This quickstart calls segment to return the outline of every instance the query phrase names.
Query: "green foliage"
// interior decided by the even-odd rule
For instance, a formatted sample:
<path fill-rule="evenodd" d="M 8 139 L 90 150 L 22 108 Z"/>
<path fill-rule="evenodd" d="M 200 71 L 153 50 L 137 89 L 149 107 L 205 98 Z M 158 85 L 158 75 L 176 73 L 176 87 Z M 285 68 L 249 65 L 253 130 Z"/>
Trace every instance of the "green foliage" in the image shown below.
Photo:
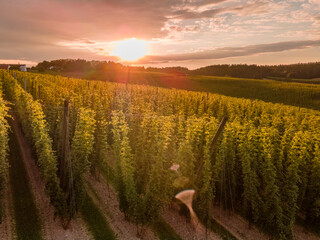
<path fill-rule="evenodd" d="M 172 179 L 172 173 L 170 170 L 172 159 L 170 159 L 170 144 L 172 140 L 175 125 L 173 121 L 172 117 L 156 117 L 151 119 L 154 131 L 154 152 L 149 160 L 151 164 L 149 172 L 149 180 L 146 185 L 145 196 L 146 206 L 148 206 L 146 210 L 147 221 L 151 222 L 158 218 L 159 213 L 164 204 L 169 202 L 173 196 Z"/>
<path fill-rule="evenodd" d="M 314 156 L 315 154 L 314 160 L 313 158 L 311 162 L 310 177 L 310 184 L 308 185 L 306 206 L 306 222 L 317 229 L 320 229 L 320 180 L 319 182 L 320 176 L 320 152 L 319 135 L 317 135 L 315 139 L 316 140 L 317 140 L 315 147 Z"/>
<path fill-rule="evenodd" d="M 261 211 L 260 211 L 262 204 L 262 200 L 259 194 L 259 190 L 260 184 L 257 171 L 258 162 L 262 161 L 258 158 L 261 158 L 259 151 L 257 136 L 255 131 L 246 129 L 244 133 L 241 137 L 241 143 L 239 144 L 239 148 L 241 159 L 242 166 L 244 197 L 245 201 L 245 205 L 247 209 L 247 213 L 249 218 L 256 222 L 261 218 Z"/>
<path fill-rule="evenodd" d="M 0 79 L 0 224 L 2 221 L 3 212 L 2 208 L 3 204 L 2 205 L 3 194 L 5 190 L 7 183 L 8 167 L 9 167 L 7 158 L 8 148 L 8 142 L 9 138 L 8 136 L 9 126 L 6 118 L 8 117 L 8 111 L 9 109 L 7 105 L 2 96 L 2 82 Z"/>
<path fill-rule="evenodd" d="M 273 229 L 273 233 L 278 237 L 283 235 L 282 211 L 280 195 L 280 191 L 277 180 L 277 171 L 276 164 L 278 164 L 278 160 L 279 144 L 280 137 L 277 130 L 264 127 L 260 129 L 262 154 L 262 185 L 263 190 L 262 191 L 263 211 L 262 209 L 263 220 L 263 224 L 266 229 Z"/>
<path fill-rule="evenodd" d="M 113 138 L 114 154 L 116 158 L 116 184 L 117 188 L 120 207 L 120 210 L 124 212 L 133 222 L 140 223 L 144 221 L 141 217 L 144 211 L 144 205 L 141 199 L 136 190 L 136 184 L 134 180 L 134 170 L 133 157 L 131 148 L 129 144 L 128 133 L 129 129 L 124 116 L 123 112 L 112 112 L 112 126 Z"/>
<path fill-rule="evenodd" d="M 84 198 L 85 191 L 85 187 L 84 183 L 86 174 L 89 172 L 91 165 L 89 158 L 93 150 L 94 142 L 95 121 L 94 116 L 95 116 L 93 111 L 85 108 L 80 108 L 78 113 L 76 126 L 71 146 L 71 159 L 72 163 L 73 179 L 71 179 L 75 195 L 76 210 L 78 210 L 80 207 Z M 71 176 L 68 177 L 71 178 Z"/>
<path fill-rule="evenodd" d="M 117 76 L 118 76 L 123 72 L 128 72 L 153 73 L 174 74 L 180 76 L 185 76 L 185 74 L 210 75 L 215 76 L 229 76 L 236 77 L 259 78 L 273 77 L 278 79 L 291 77 L 298 78 L 316 78 L 320 76 L 319 68 L 320 64 L 319 62 L 309 63 L 304 63 L 285 65 L 278 65 L 268 66 L 258 65 L 236 64 L 229 65 L 229 64 L 207 66 L 193 70 L 182 67 L 170 67 L 160 68 L 150 67 L 146 68 L 142 67 L 126 66 L 111 61 L 107 62 L 88 61 L 81 59 L 58 59 L 60 60 L 44 61 L 31 69 L 36 70 L 41 72 L 49 70 L 54 73 L 62 73 L 66 74 L 74 72 L 78 77 L 82 75 L 85 79 L 111 80 L 115 81 Z"/>
<path fill-rule="evenodd" d="M 94 148 L 91 159 L 91 170 L 93 174 L 99 173 L 98 172 L 100 168 L 101 170 L 104 166 L 107 170 L 110 168 L 110 162 L 109 151 L 110 147 L 108 143 L 108 134 L 109 134 L 107 121 L 103 120 L 98 120 L 96 125 L 95 134 Z M 107 171 L 108 175 L 109 171 Z"/>
<path fill-rule="evenodd" d="M 72 104 L 69 123 L 75 173 L 82 182 L 90 166 L 95 170 L 102 162 L 106 169 L 112 169 L 120 206 L 126 217 L 137 224 L 144 224 L 155 219 L 176 193 L 187 188 L 196 188 L 194 207 L 200 219 L 210 229 L 215 223 L 210 219 L 212 202 L 235 211 L 244 212 L 248 219 L 276 239 L 291 239 L 293 224 L 298 213 L 303 213 L 311 226 L 319 226 L 319 140 L 320 112 L 314 110 L 213 94 L 135 85 L 114 84 L 95 81 L 87 81 L 26 73 L 27 88 L 39 102 L 36 112 L 42 109 L 44 114 L 36 115 L 46 120 L 51 137 L 58 143 L 61 120 L 61 109 L 64 99 L 68 98 Z M 315 86 L 258 80 L 192 76 L 189 80 L 180 82 L 184 88 L 217 92 L 232 96 L 262 99 L 268 101 L 318 108 L 316 103 L 319 89 Z M 26 96 L 15 89 L 20 87 L 11 83 L 12 77 L 8 76 L 6 92 L 15 101 L 30 102 Z M 220 119 L 226 115 L 229 119 L 222 135 L 212 149 L 211 144 Z M 21 119 L 25 119 L 24 126 L 33 126 L 28 113 L 21 110 L 29 108 L 24 104 L 19 112 Z M 23 86 L 23 74 L 17 73 L 17 81 Z M 41 94 L 35 90 L 33 86 L 40 86 Z M 36 133 L 26 130 L 27 135 L 31 136 Z M 178 164 L 180 168 L 169 170 Z M 97 126 L 94 131 L 95 121 Z"/>
<path fill-rule="evenodd" d="M 41 171 L 41 174 L 45 182 L 46 187 L 46 191 L 50 198 L 52 204 L 54 205 L 56 213 L 64 219 L 66 216 L 66 203 L 61 189 L 59 186 L 59 181 L 57 175 L 57 163 L 56 158 L 52 149 L 52 141 L 49 136 L 46 121 L 44 120 L 44 116 L 41 105 L 37 102 L 33 100 L 31 95 L 25 92 L 12 76 L 11 77 L 6 71 L 2 76 L 2 80 L 7 97 L 12 101 L 16 103 L 15 108 L 19 116 L 22 123 L 23 129 L 26 134 L 31 140 L 34 145 L 38 159 L 38 163 Z"/>

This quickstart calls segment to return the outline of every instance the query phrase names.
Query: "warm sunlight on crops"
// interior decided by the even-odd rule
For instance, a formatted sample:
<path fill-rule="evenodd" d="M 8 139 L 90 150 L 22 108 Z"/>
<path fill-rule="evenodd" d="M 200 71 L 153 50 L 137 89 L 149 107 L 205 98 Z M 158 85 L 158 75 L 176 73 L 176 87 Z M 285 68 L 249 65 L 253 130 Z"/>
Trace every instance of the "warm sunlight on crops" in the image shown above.
<path fill-rule="evenodd" d="M 135 38 L 125 40 L 116 42 L 113 50 L 111 53 L 112 55 L 120 57 L 122 60 L 129 61 L 135 61 L 146 55 L 148 53 L 147 42 L 142 40 L 135 39 Z"/>

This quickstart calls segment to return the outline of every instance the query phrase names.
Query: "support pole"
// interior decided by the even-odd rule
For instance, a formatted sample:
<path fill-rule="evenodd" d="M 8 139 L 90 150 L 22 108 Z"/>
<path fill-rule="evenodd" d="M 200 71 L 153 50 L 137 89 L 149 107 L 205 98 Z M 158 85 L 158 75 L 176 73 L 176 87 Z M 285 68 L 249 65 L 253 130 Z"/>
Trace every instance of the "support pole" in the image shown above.
<path fill-rule="evenodd" d="M 38 88 L 38 99 L 41 99 L 41 85 L 39 85 Z"/>
<path fill-rule="evenodd" d="M 69 149 L 68 145 L 69 145 L 68 131 L 68 127 L 69 107 L 69 101 L 65 99 L 64 103 L 63 122 L 62 130 L 62 134 L 61 139 L 62 137 L 61 146 L 61 150 L 60 169 L 60 184 L 63 190 L 64 189 L 65 190 L 67 186 L 66 181 L 67 180 L 66 176 L 66 172 L 69 153 Z"/>
<path fill-rule="evenodd" d="M 218 128 L 216 133 L 212 141 L 211 146 L 211 150 L 213 150 L 216 143 L 219 137 L 223 130 L 228 119 L 228 117 L 226 116 L 224 116 L 220 123 L 219 128 Z"/>
<path fill-rule="evenodd" d="M 228 119 L 228 117 L 226 116 L 224 116 L 220 123 L 220 124 L 215 134 L 211 144 L 211 150 L 213 150 L 215 145 L 216 145 L 217 141 L 223 130 Z M 201 172 L 204 164 L 204 161 L 202 161 L 202 162 L 198 169 L 197 173 L 198 179 L 199 177 Z"/>

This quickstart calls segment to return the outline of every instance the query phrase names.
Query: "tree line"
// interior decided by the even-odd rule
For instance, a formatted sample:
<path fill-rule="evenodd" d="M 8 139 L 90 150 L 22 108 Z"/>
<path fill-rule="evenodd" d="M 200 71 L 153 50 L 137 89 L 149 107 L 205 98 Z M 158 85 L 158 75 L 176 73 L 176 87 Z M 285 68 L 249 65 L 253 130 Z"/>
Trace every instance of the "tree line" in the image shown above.
<path fill-rule="evenodd" d="M 219 65 L 215 65 L 199 68 L 191 72 L 194 74 L 202 75 L 219 76 L 225 76 L 247 78 L 255 78 L 257 79 L 277 77 L 288 79 L 305 79 L 320 78 L 320 62 L 315 62 L 313 63 L 302 63 L 286 65 L 256 65 L 238 64 L 228 65 L 230 64 Z"/>
<path fill-rule="evenodd" d="M 145 72 L 155 72 L 172 74 L 191 75 L 224 76 L 246 78 L 253 78 L 257 79 L 268 78 L 299 79 L 307 79 L 320 78 L 320 62 L 308 63 L 301 63 L 286 65 L 264 65 L 228 64 L 214 65 L 203 67 L 193 70 L 183 67 L 167 67 L 159 68 L 155 67 L 131 66 L 126 66 L 122 64 L 110 61 L 88 61 L 81 59 L 61 59 L 57 60 L 40 62 L 36 66 L 31 68 L 31 70 L 41 72 L 51 71 L 60 73 L 75 72 L 81 72 L 86 73 L 90 72 L 95 73 L 107 73 L 109 78 L 112 80 L 113 75 L 118 72 L 136 71 Z"/>

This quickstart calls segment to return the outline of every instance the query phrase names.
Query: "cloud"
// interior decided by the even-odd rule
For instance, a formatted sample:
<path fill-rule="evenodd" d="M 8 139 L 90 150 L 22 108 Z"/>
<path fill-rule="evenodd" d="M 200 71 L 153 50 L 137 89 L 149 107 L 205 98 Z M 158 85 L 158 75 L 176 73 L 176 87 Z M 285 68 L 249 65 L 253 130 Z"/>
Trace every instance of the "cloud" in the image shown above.
<path fill-rule="evenodd" d="M 207 18 L 211 18 L 220 13 L 224 12 L 226 10 L 222 9 L 210 9 L 212 10 L 207 10 L 200 12 L 196 11 L 184 10 L 174 12 L 172 18 L 179 19 L 194 19 Z"/>
<path fill-rule="evenodd" d="M 45 42 L 54 42 L 66 40 L 82 39 L 92 39 L 98 41 L 113 41 L 133 37 L 146 39 L 159 38 L 169 35 L 167 31 L 160 31 L 171 18 L 189 19 L 211 18 L 219 14 L 230 12 L 246 14 L 252 14 L 257 11 L 262 11 L 262 7 L 267 3 L 260 1 L 249 4 L 237 4 L 231 7 L 219 7 L 219 4 L 230 2 L 230 0 L 200 0 L 196 1 L 190 0 L 141 0 L 137 1 L 127 0 L 90 0 L 16 0 L 14 1 L 2 1 L 0 11 L 0 35 L 7 38 L 22 39 L 27 35 L 31 36 L 35 39 L 41 39 Z M 215 7 L 203 11 L 198 9 L 205 6 Z"/>
<path fill-rule="evenodd" d="M 153 63 L 160 63 L 178 61 L 198 60 L 213 59 L 222 59 L 226 58 L 235 57 L 249 56 L 258 54 L 275 52 L 279 52 L 297 49 L 304 49 L 304 48 L 320 46 L 320 40 L 306 40 L 304 41 L 299 41 L 281 42 L 265 44 L 250 45 L 242 47 L 227 47 L 189 53 L 179 54 L 164 55 L 154 56 L 147 56 L 139 61 L 140 64 Z"/>
<path fill-rule="evenodd" d="M 163 41 L 168 40 L 176 45 L 171 47 L 157 46 L 163 52 L 181 52 L 187 49 L 198 49 L 214 42 L 226 47 L 212 50 L 216 56 L 225 56 L 229 52 L 226 41 L 239 45 L 246 43 L 252 46 L 257 42 L 261 42 L 261 34 L 269 41 L 273 38 L 278 37 L 275 41 L 287 41 L 294 38 L 283 37 L 291 31 L 309 31 L 308 38 L 317 37 L 319 33 L 319 13 L 315 10 L 319 0 L 309 0 L 300 3 L 300 0 L 285 0 L 281 1 L 261 0 L 135 0 L 14 0 L 8 1 L 0 0 L 0 59 L 27 59 L 33 61 L 40 61 L 44 59 L 65 58 L 71 58 L 106 59 L 109 50 L 100 44 L 134 37 L 138 39 Z M 194 55 L 203 59 L 210 51 L 188 54 L 181 58 Z M 268 27 L 262 20 L 269 20 Z M 239 50 L 236 54 L 247 54 Z M 308 24 L 308 26 L 301 26 L 301 22 Z M 294 40 L 303 39 L 297 36 Z M 278 22 L 274 21 L 278 15 Z M 279 28 L 278 33 L 275 27 Z M 280 30 L 283 35 L 279 35 Z"/>
<path fill-rule="evenodd" d="M 133 37 L 147 39 L 156 38 L 160 38 L 166 35 L 166 32 L 160 30 L 164 25 L 167 20 L 166 16 L 169 9 L 181 2 L 177 0 L 150 1 L 144 0 L 139 1 L 123 0 L 107 0 L 109 1 L 97 0 L 90 1 L 82 0 L 17 0 L 13 1 L 1 1 L 0 14 L 0 57 L 4 59 L 17 59 L 28 58 L 34 61 L 39 61 L 45 58 L 50 59 L 57 57 L 73 57 L 92 58 L 96 55 L 86 50 L 75 50 L 68 46 L 60 46 L 59 42 L 74 41 L 79 39 L 83 39 L 84 43 L 93 45 L 95 41 L 102 41 L 106 42 Z"/>
<path fill-rule="evenodd" d="M 262 0 L 251 3 L 252 2 L 246 3 L 237 3 L 227 7 L 216 7 L 212 9 L 208 9 L 203 11 L 199 11 L 198 9 L 184 9 L 177 11 L 173 12 L 171 18 L 176 19 L 184 19 L 182 20 L 191 19 L 195 19 L 212 18 L 220 14 L 233 13 L 237 14 L 238 15 L 248 16 L 249 15 L 260 14 L 268 12 L 272 10 L 274 6 L 268 1 L 267 1 Z"/>
<path fill-rule="evenodd" d="M 170 0 L 141 0 L 137 1 L 127 0 L 94 0 L 90 1 L 86 0 L 17 0 L 13 1 L 2 1 L 0 9 L 0 36 L 3 30 L 13 29 L 17 32 L 29 32 L 35 34 L 35 37 L 42 35 L 66 40 L 85 38 L 103 41 L 112 41 L 132 37 L 148 39 L 164 36 L 166 33 L 159 30 L 168 22 L 168 18 L 176 9 L 188 7 L 200 7 L 225 1 L 227 0 L 204 0 L 200 1 Z"/>
<path fill-rule="evenodd" d="M 71 46 L 61 46 L 60 42 L 73 42 L 82 39 L 84 45 L 95 45 L 95 42 L 109 42 L 132 37 L 143 39 L 159 39 L 170 35 L 170 30 L 165 28 L 166 24 L 169 20 L 169 16 L 180 8 L 197 8 L 223 2 L 227 0 L 156 0 L 141 0 L 137 1 L 129 0 L 40 0 L 15 0 L 13 1 L 1 1 L 0 14 L 0 50 L 1 58 L 12 59 L 17 59 L 28 58 L 34 61 L 39 61 L 45 58 L 50 58 L 62 56 L 67 53 L 68 55 L 64 57 L 71 57 L 82 56 L 91 58 L 97 52 L 94 48 L 94 53 L 90 53 L 88 49 L 76 50 Z M 181 28 L 181 32 L 195 32 L 199 30 L 199 27 L 193 24 L 189 24 Z M 179 27 L 171 31 L 180 31 Z"/>
<path fill-rule="evenodd" d="M 36 44 L 32 45 L 23 45 L 11 47 L 6 47 L 0 46 L 0 54 L 2 61 L 8 60 L 12 60 L 16 59 L 21 62 L 19 59 L 22 59 L 34 62 L 37 62 L 45 60 L 51 60 L 65 58 L 84 58 L 90 60 L 107 60 L 111 58 L 97 54 L 98 50 L 94 52 L 84 48 L 83 49 L 79 48 L 71 48 L 54 44 Z"/>
<path fill-rule="evenodd" d="M 256 1 L 252 3 L 247 3 L 230 9 L 230 12 L 234 12 L 239 14 L 242 15 L 249 16 L 257 14 L 261 14 L 269 12 L 271 12 L 275 6 L 272 2 L 263 0 L 259 0 L 261 1 Z M 278 5 L 277 7 L 279 7 Z"/>
<path fill-rule="evenodd" d="M 223 2 L 227 1 L 225 0 L 202 0 L 194 1 L 190 0 L 185 2 L 187 6 L 200 7 L 211 5 L 213 5 Z"/>

